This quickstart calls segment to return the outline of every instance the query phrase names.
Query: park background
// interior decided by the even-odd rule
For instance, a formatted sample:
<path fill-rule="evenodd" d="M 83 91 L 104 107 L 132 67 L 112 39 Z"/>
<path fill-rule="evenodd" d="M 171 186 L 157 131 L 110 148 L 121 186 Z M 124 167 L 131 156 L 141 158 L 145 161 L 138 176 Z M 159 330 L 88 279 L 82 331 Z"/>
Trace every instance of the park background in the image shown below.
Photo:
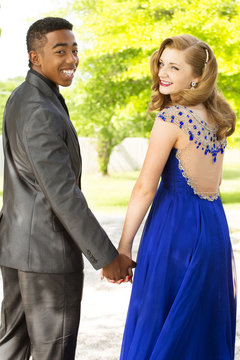
<path fill-rule="evenodd" d="M 143 160 L 154 117 L 146 113 L 151 93 L 151 77 L 149 67 L 150 54 L 159 47 L 162 40 L 169 36 L 187 33 L 196 36 L 209 44 L 213 49 L 219 63 L 218 89 L 228 100 L 236 112 L 238 120 L 235 135 L 229 139 L 225 159 L 221 195 L 228 219 L 238 271 L 240 262 L 240 107 L 239 95 L 240 75 L 240 2 L 236 0 L 204 0 L 200 2 L 196 0 L 161 1 L 153 0 L 90 0 L 80 1 L 44 0 L 40 1 L 28 0 L 0 0 L 0 27 L 2 31 L 0 39 L 0 122 L 1 124 L 5 103 L 12 90 L 23 81 L 28 68 L 28 64 L 25 42 L 26 31 L 32 22 L 44 16 L 58 16 L 65 17 L 74 24 L 74 31 L 78 38 L 80 64 L 74 83 L 70 88 L 60 89 L 66 100 L 72 120 L 77 130 L 83 157 L 83 191 L 89 204 L 115 244 L 118 242 L 128 200 Z M 117 360 L 130 293 L 130 285 L 126 284 L 116 287 L 104 282 L 99 282 L 99 275 L 86 263 L 82 321 L 79 334 L 79 341 L 76 358 L 90 360 Z M 240 359 L 239 341 L 240 331 L 238 322 L 236 360 Z M 136 256 L 141 230 L 137 235 L 134 247 L 134 256 Z M 0 178 L 2 179 L 2 160 L 0 160 Z"/>

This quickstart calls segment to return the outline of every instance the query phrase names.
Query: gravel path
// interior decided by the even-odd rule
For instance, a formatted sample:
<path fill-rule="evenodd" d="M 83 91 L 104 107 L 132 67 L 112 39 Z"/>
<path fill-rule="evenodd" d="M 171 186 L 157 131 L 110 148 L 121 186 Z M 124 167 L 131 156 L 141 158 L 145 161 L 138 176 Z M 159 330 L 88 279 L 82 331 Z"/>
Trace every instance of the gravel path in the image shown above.
<path fill-rule="evenodd" d="M 82 305 L 82 313 L 76 355 L 76 360 L 118 360 L 120 349 L 123 330 L 131 289 L 131 284 L 113 285 L 104 280 L 100 281 L 100 271 L 96 272 L 86 260 L 85 263 L 85 282 Z M 240 211 L 228 210 L 227 214 L 238 273 L 238 279 L 240 279 Z M 116 245 L 119 238 L 124 219 L 123 215 L 113 215 L 97 214 L 98 219 L 112 240 Z M 236 360 L 240 360 L 240 308 L 238 314 L 238 321 L 236 345 Z M 141 228 L 134 243 L 133 256 L 135 259 L 140 237 Z M 1 297 L 1 286 L 0 288 L 0 299 Z"/>

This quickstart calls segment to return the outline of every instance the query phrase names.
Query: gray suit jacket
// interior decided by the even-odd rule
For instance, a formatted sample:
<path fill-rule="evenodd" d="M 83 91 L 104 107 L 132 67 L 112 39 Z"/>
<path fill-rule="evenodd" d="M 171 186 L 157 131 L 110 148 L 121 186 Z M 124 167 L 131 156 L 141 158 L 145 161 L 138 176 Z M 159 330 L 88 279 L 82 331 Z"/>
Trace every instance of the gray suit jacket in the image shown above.
<path fill-rule="evenodd" d="M 3 130 L 3 142 L 5 159 L 4 172 L 4 183 L 3 206 L 0 227 L 0 265 L 27 271 L 55 273 L 63 273 L 83 270 L 82 252 L 96 269 L 103 267 L 112 261 L 118 253 L 88 207 L 87 203 L 80 189 L 81 167 L 81 156 L 77 136 L 69 117 L 59 101 L 55 92 L 40 78 L 29 71 L 25 82 L 14 91 L 7 102 L 4 115 Z"/>

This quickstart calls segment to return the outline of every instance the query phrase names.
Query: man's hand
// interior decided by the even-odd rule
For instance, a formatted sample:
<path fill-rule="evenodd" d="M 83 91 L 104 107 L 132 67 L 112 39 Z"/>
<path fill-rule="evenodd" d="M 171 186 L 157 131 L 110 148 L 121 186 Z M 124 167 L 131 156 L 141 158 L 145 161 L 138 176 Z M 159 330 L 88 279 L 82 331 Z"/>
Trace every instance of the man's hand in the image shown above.
<path fill-rule="evenodd" d="M 118 280 L 125 279 L 129 274 L 129 269 L 137 267 L 136 266 L 136 262 L 135 262 L 125 255 L 123 254 L 119 254 L 111 263 L 104 267 L 102 271 L 102 275 L 108 279 L 115 281 L 120 281 Z"/>

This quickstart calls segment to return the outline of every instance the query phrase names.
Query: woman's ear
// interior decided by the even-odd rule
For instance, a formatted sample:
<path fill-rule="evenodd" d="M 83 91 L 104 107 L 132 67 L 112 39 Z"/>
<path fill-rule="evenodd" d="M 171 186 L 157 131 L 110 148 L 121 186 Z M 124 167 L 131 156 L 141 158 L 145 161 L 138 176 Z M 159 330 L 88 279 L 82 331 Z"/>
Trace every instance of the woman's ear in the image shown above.
<path fill-rule="evenodd" d="M 201 77 L 195 77 L 192 79 L 192 83 L 193 81 L 196 85 L 197 84 L 200 82 Z"/>

